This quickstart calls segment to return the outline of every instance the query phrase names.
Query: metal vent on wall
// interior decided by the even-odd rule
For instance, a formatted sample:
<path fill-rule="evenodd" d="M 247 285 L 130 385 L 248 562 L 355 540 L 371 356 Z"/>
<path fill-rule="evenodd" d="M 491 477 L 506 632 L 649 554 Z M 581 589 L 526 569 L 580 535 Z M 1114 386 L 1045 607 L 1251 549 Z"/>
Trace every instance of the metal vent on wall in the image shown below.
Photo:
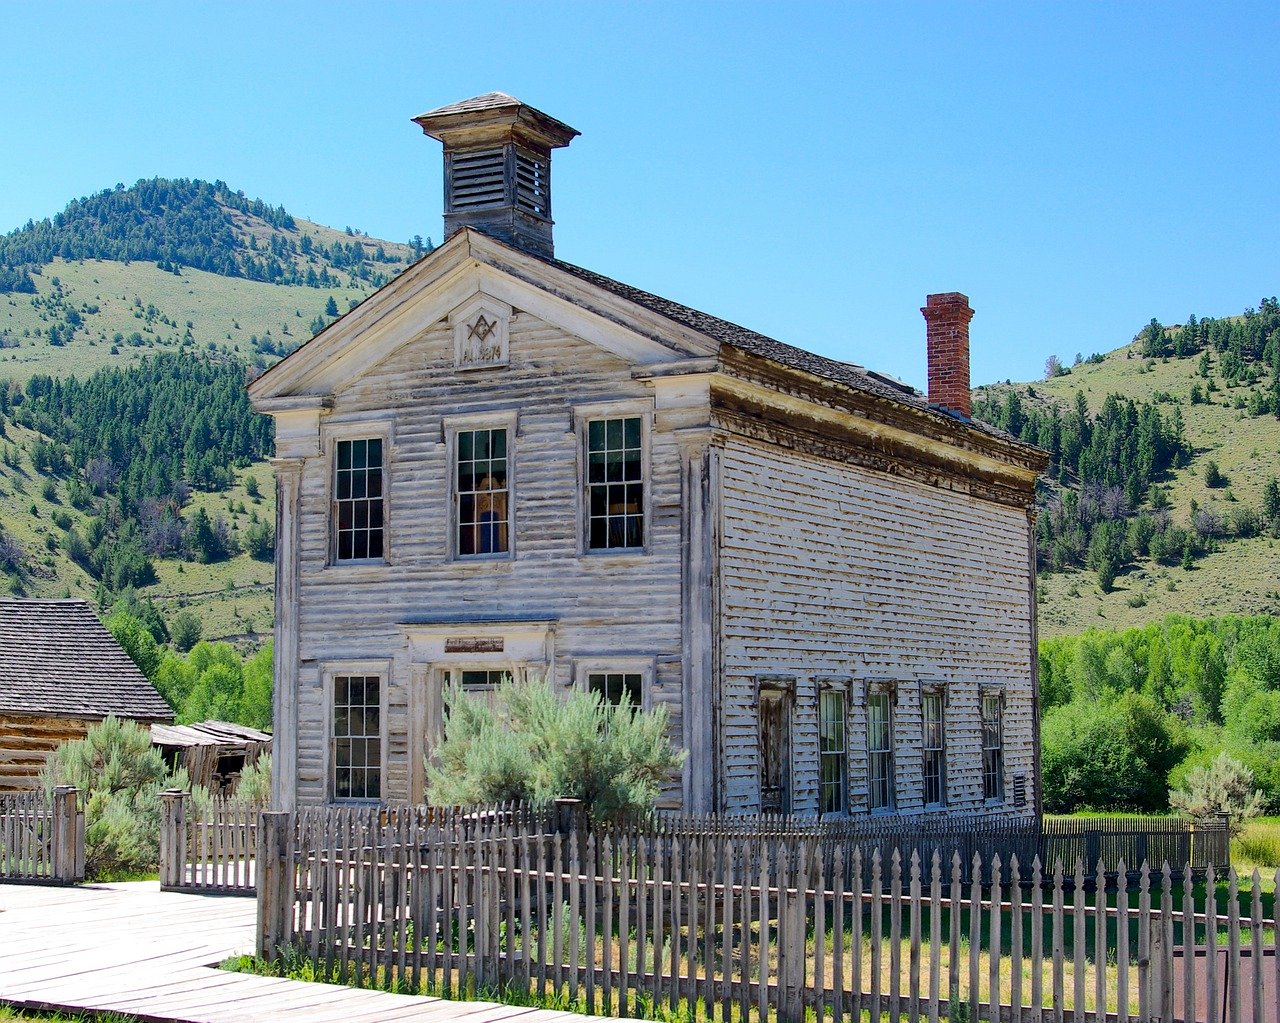
<path fill-rule="evenodd" d="M 451 207 L 456 210 L 502 205 L 505 201 L 505 155 L 502 149 L 452 154 Z"/>
<path fill-rule="evenodd" d="M 548 193 L 549 161 L 532 156 L 518 150 L 515 155 L 516 159 L 516 203 L 519 208 L 540 217 L 549 217 Z"/>
<path fill-rule="evenodd" d="M 1016 808 L 1024 808 L 1027 804 L 1027 778 L 1026 774 L 1022 772 L 1014 773 L 1013 780 L 1013 803 Z"/>

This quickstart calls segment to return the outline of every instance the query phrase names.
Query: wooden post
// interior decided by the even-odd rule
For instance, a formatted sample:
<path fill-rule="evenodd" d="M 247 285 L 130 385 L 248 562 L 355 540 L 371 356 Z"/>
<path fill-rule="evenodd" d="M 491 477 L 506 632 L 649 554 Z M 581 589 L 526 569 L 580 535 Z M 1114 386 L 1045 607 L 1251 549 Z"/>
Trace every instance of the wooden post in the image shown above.
<path fill-rule="evenodd" d="M 83 879 L 83 857 L 79 854 L 77 845 L 80 834 L 78 826 L 78 790 L 73 786 L 56 786 L 53 795 L 53 877 L 61 883 L 72 884 Z"/>
<path fill-rule="evenodd" d="M 258 887 L 257 916 L 257 953 L 260 959 L 277 961 L 292 939 L 294 873 L 293 856 L 293 813 L 281 811 L 264 811 L 260 818 L 256 864 Z"/>
<path fill-rule="evenodd" d="M 563 835 L 568 835 L 577 831 L 581 824 L 581 800 L 562 798 L 554 800 L 554 806 L 557 831 Z"/>
<path fill-rule="evenodd" d="M 186 855 L 186 809 L 190 793 L 179 789 L 171 789 L 161 792 L 162 808 L 160 839 L 160 881 L 162 890 L 171 890 L 181 887 L 185 879 Z"/>

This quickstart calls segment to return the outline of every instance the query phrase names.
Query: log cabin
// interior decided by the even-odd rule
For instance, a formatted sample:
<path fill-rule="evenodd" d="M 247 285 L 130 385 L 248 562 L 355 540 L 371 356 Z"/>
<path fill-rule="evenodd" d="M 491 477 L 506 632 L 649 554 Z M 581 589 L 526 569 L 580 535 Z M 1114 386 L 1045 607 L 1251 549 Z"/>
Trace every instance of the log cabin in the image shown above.
<path fill-rule="evenodd" d="M 1039 807 L 1033 497 L 1046 454 L 970 417 L 968 298 L 956 292 L 927 296 L 928 395 L 862 366 L 823 357 L 558 259 L 553 244 L 551 155 L 579 132 L 514 98 L 496 92 L 415 117 L 425 134 L 443 143 L 446 242 L 249 385 L 254 407 L 275 417 L 277 493 L 275 803 L 282 808 L 329 801 L 423 801 L 425 762 L 442 731 L 442 690 L 451 684 L 482 693 L 504 677 L 536 674 L 644 708 L 667 706 L 674 740 L 690 754 L 661 805 L 699 811 L 817 814 L 1034 814 Z"/>
<path fill-rule="evenodd" d="M 50 753 L 62 742 L 85 737 L 89 726 L 111 715 L 147 725 L 174 720 L 171 708 L 101 622 L 87 601 L 0 598 L 0 792 L 35 788 Z"/>

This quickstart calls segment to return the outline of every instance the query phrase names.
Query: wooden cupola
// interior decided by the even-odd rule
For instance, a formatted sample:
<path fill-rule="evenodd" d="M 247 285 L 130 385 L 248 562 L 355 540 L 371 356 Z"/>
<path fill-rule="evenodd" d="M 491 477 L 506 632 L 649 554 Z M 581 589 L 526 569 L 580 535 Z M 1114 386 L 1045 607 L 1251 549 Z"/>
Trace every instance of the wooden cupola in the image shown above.
<path fill-rule="evenodd" d="M 507 94 L 495 92 L 433 110 L 413 119 L 427 135 L 442 142 L 444 149 L 444 222 L 446 239 L 464 227 L 470 227 L 507 243 L 545 257 L 554 257 L 551 204 L 551 149 L 567 146 L 580 132 Z"/>

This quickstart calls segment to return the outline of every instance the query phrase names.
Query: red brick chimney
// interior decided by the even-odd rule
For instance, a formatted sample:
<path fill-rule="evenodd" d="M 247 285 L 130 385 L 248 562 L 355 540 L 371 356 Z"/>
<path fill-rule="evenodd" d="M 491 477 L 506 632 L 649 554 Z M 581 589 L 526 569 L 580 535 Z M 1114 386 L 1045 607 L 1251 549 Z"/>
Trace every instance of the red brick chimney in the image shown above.
<path fill-rule="evenodd" d="M 973 314 L 967 295 L 953 292 L 928 295 L 926 306 L 921 309 L 927 323 L 928 396 L 929 403 L 958 414 L 967 419 L 971 416 L 969 341 L 969 324 Z"/>

